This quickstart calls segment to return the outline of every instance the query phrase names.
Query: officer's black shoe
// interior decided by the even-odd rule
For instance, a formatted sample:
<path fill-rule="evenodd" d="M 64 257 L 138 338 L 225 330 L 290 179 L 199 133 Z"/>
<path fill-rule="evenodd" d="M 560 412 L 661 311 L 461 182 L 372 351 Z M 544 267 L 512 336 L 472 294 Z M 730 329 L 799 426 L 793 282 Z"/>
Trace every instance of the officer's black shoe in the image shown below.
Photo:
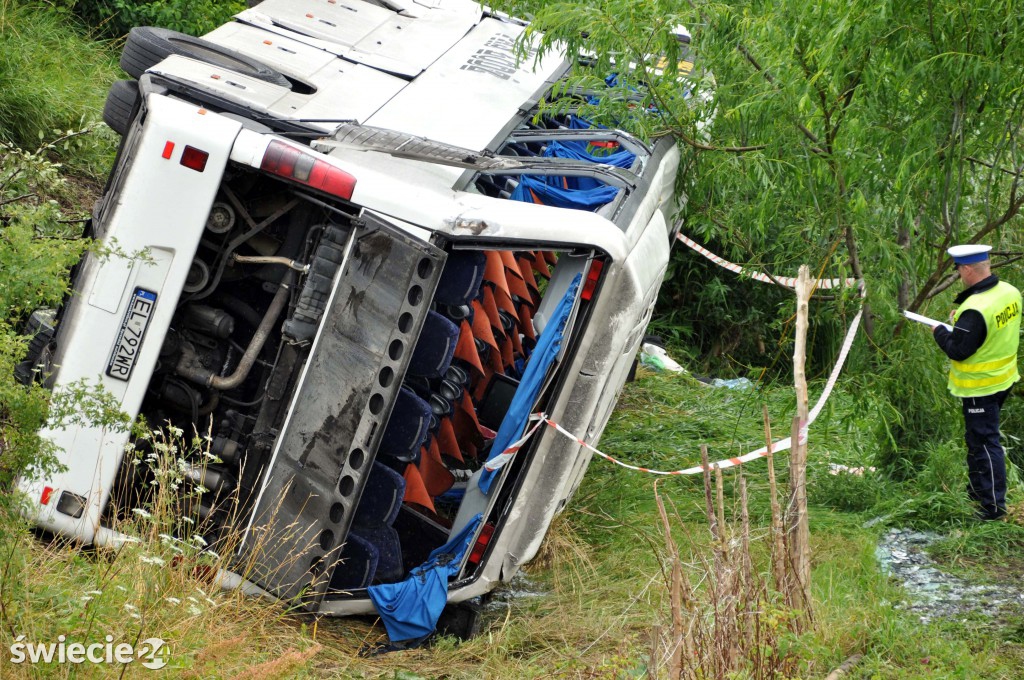
<path fill-rule="evenodd" d="M 989 507 L 983 507 L 977 510 L 976 515 L 979 520 L 986 521 L 991 521 L 998 520 L 1005 516 L 1006 512 L 1005 508 L 987 506 Z"/>

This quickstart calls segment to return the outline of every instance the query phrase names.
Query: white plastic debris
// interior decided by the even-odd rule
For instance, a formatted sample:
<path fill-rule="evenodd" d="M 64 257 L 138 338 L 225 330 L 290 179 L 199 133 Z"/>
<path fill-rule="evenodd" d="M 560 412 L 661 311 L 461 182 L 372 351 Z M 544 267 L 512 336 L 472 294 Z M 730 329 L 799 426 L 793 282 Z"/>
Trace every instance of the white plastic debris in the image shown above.
<path fill-rule="evenodd" d="M 660 371 L 669 371 L 677 373 L 685 372 L 683 367 L 676 362 L 669 356 L 664 348 L 651 343 L 644 343 L 641 345 L 640 360 L 642 364 Z"/>
<path fill-rule="evenodd" d="M 710 384 L 715 387 L 724 387 L 730 389 L 748 389 L 752 387 L 752 383 L 748 378 L 740 377 L 741 378 L 729 379 L 725 379 L 715 378 Z"/>

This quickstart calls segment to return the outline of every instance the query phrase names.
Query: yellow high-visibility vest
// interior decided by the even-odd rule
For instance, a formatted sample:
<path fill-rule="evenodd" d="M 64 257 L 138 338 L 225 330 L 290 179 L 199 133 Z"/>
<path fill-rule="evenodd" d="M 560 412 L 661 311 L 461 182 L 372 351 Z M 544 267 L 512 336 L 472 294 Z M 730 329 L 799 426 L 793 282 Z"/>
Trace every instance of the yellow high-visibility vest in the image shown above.
<path fill-rule="evenodd" d="M 1017 364 L 1022 299 L 1021 294 L 1015 287 L 1001 281 L 992 288 L 969 296 L 957 310 L 953 319 L 958 320 L 963 312 L 970 309 L 978 311 L 984 318 L 987 332 L 985 342 L 974 354 L 963 361 L 952 361 L 949 373 L 948 388 L 953 395 L 960 397 L 973 397 L 989 395 L 1005 390 L 1020 379 Z"/>

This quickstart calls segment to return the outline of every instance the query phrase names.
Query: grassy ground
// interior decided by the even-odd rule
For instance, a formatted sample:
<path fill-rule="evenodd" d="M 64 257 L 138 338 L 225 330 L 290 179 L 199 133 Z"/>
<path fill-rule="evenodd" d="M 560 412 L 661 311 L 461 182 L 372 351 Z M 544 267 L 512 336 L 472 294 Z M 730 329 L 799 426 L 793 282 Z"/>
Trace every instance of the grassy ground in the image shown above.
<path fill-rule="evenodd" d="M 384 631 L 371 620 L 318 620 L 287 615 L 278 606 L 218 591 L 175 561 L 176 550 L 160 539 L 127 548 L 117 555 L 99 555 L 41 543 L 8 518 L 3 524 L 0 647 L 6 650 L 17 633 L 38 640 L 103 641 L 108 633 L 117 641 L 161 637 L 171 643 L 170 673 L 187 677 L 541 678 L 643 678 L 650 663 L 653 635 L 668 629 L 667 592 L 662 568 L 664 549 L 650 478 L 595 460 L 569 510 L 557 520 L 541 556 L 527 568 L 527 588 L 544 594 L 519 597 L 492 611 L 483 635 L 466 643 L 443 638 L 430 648 L 364 659 L 357 654 L 362 645 L 382 640 Z M 865 654 L 851 678 L 1015 678 L 1024 657 L 1020 626 L 1007 621 L 997 630 L 983 620 L 940 622 L 925 626 L 893 607 L 903 596 L 878 572 L 873 549 L 887 521 L 865 528 L 865 522 L 889 506 L 884 498 L 859 512 L 823 507 L 833 496 L 848 507 L 851 493 L 823 469 L 828 461 L 860 465 L 871 461 L 854 459 L 859 448 L 822 423 L 810 435 L 811 489 L 822 482 L 812 514 L 814 628 L 799 636 L 785 632 L 782 618 L 765 617 L 764 625 L 780 628 L 781 648 L 794 678 L 821 678 L 855 652 Z M 757 444 L 762 399 L 780 423 L 789 407 L 787 389 L 766 394 L 695 387 L 679 379 L 647 375 L 628 387 L 601 447 L 636 462 L 683 468 L 694 462 L 697 441 L 709 442 L 713 455 L 731 455 Z M 676 538 L 693 582 L 702 579 L 699 555 L 706 554 L 707 526 L 703 519 L 703 490 L 694 478 L 673 478 L 660 483 L 661 494 L 679 511 Z M 945 555 L 953 561 L 974 559 L 978 569 L 1002 550 L 1008 556 L 1021 531 L 1015 524 L 977 525 L 955 525 L 956 541 L 945 543 Z M 765 461 L 746 465 L 756 537 L 766 535 Z M 0 677 L 104 676 L 97 666 L 46 668 L 9 664 L 6 653 L 0 664 Z M 885 491 L 884 495 L 901 493 L 896 485 L 847 475 L 849 484 Z M 840 392 L 835 398 L 839 414 L 852 398 Z M 135 665 L 125 677 L 145 676 L 150 672 Z M 785 459 L 781 455 L 775 466 L 784 478 Z"/>

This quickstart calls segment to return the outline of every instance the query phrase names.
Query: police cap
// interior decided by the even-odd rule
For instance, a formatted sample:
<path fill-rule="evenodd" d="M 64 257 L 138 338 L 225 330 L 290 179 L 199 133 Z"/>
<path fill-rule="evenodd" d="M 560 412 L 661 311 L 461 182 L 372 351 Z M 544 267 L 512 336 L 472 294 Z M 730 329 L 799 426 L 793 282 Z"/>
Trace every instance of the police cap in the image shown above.
<path fill-rule="evenodd" d="M 958 245 L 949 248 L 947 252 L 953 259 L 955 263 L 959 265 L 972 264 L 984 261 L 988 259 L 988 254 L 992 249 L 990 245 L 970 244 Z"/>

